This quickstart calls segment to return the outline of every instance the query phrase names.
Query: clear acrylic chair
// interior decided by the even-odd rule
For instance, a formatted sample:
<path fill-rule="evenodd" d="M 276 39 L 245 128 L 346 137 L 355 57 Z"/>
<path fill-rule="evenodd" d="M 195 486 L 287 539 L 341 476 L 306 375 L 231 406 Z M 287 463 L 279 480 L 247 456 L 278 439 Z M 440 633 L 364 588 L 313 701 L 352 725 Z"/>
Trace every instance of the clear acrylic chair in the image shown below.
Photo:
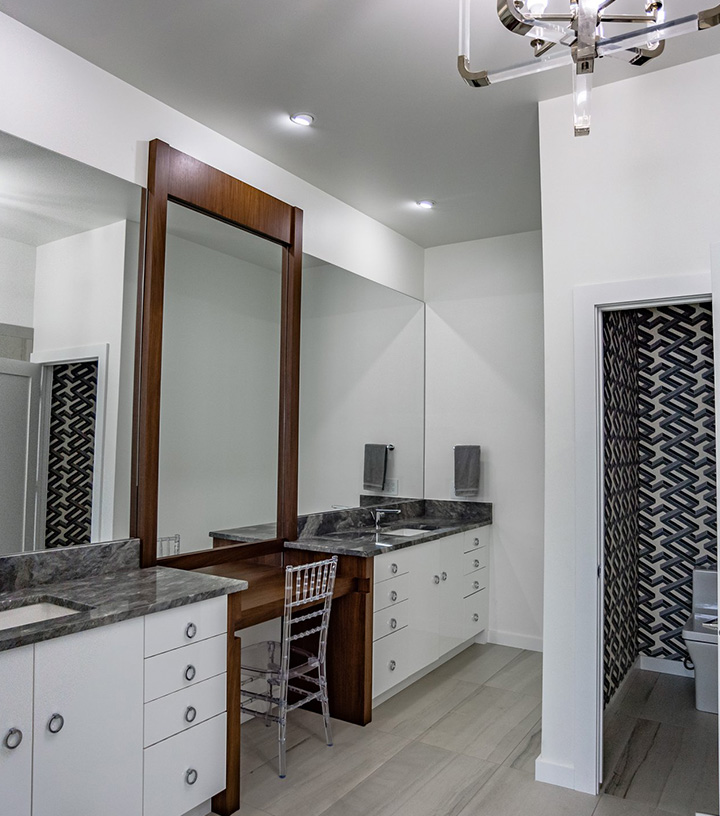
<path fill-rule="evenodd" d="M 335 555 L 330 559 L 293 567 L 285 567 L 285 592 L 281 642 L 264 641 L 241 649 L 241 711 L 265 718 L 267 726 L 272 722 L 278 723 L 279 777 L 284 778 L 286 774 L 285 750 L 287 713 L 314 700 L 320 700 L 327 744 L 332 746 L 332 738 L 327 691 L 326 660 L 328 628 L 338 559 Z M 317 655 L 295 644 L 299 640 L 318 633 Z M 288 692 L 296 694 L 298 699 L 288 704 Z M 266 681 L 266 688 L 257 681 Z M 264 705 L 263 710 L 254 707 Z M 299 686 L 296 681 L 303 678 Z"/>

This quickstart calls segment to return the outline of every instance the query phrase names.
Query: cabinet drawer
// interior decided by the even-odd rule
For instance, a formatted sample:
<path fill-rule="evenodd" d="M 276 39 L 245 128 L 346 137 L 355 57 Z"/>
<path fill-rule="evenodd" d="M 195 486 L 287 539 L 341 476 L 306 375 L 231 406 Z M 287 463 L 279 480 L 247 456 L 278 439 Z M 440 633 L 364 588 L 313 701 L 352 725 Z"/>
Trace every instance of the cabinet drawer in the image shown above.
<path fill-rule="evenodd" d="M 487 526 L 482 527 L 467 531 L 464 534 L 464 552 L 470 552 L 488 545 L 490 538 L 490 527 Z"/>
<path fill-rule="evenodd" d="M 145 688 L 145 703 L 201 682 L 226 671 L 227 636 L 223 634 L 212 638 L 178 649 L 148 658 L 144 662 Z"/>
<path fill-rule="evenodd" d="M 467 575 L 477 570 L 487 566 L 488 552 L 487 547 L 482 546 L 464 554 L 464 574 Z"/>
<path fill-rule="evenodd" d="M 404 601 L 391 607 L 374 613 L 373 632 L 373 640 L 377 640 L 383 637 L 391 634 L 407 626 L 409 622 L 409 601 Z"/>
<path fill-rule="evenodd" d="M 412 556 L 410 552 L 413 548 L 408 548 L 385 554 L 380 556 L 376 556 L 374 560 L 374 580 L 376 584 L 387 580 L 408 572 L 410 567 L 410 563 Z"/>
<path fill-rule="evenodd" d="M 145 705 L 144 714 L 144 747 L 149 746 L 183 731 L 194 727 L 226 711 L 226 674 L 224 673 L 155 700 Z"/>
<path fill-rule="evenodd" d="M 483 568 L 463 577 L 463 597 L 467 597 L 481 590 L 485 589 L 486 585 L 486 568 Z"/>
<path fill-rule="evenodd" d="M 144 816 L 167 816 L 171 814 L 182 814 L 206 801 L 225 787 L 225 765 L 226 713 L 218 716 L 144 750 Z"/>
<path fill-rule="evenodd" d="M 477 635 L 482 631 L 487 628 L 488 622 L 488 589 L 484 589 L 468 597 L 463 599 L 463 619 L 464 639 L 466 640 Z"/>
<path fill-rule="evenodd" d="M 383 581 L 374 587 L 374 610 L 376 611 L 384 609 L 408 599 L 409 585 L 409 573 L 405 573 L 390 580 Z"/>
<path fill-rule="evenodd" d="M 409 628 L 405 628 L 377 641 L 373 645 L 373 698 L 378 696 L 406 678 L 412 673 Z"/>
<path fill-rule="evenodd" d="M 145 616 L 145 658 L 215 636 L 227 632 L 227 597 L 223 596 Z"/>

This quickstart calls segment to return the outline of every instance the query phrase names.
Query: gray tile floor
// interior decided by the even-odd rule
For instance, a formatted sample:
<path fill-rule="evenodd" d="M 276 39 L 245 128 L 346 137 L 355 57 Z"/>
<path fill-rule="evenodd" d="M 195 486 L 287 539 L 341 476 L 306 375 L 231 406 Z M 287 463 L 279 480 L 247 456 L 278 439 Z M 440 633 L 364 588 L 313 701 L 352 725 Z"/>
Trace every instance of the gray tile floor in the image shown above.
<path fill-rule="evenodd" d="M 288 730 L 288 777 L 282 781 L 277 777 L 276 731 L 258 720 L 243 725 L 242 808 L 236 816 L 665 816 L 686 811 L 656 809 L 660 801 L 647 803 L 616 795 L 592 796 L 534 781 L 534 762 L 540 750 L 541 654 L 488 644 L 475 645 L 373 711 L 373 723 L 363 728 L 334 720 L 334 747 L 324 745 L 321 717 L 301 710 L 292 713 Z M 664 708 L 663 702 L 637 690 L 637 699 L 643 701 L 642 713 Z M 681 751 L 684 765 L 675 765 L 677 772 L 698 757 L 689 744 Z M 668 727 L 685 728 L 683 714 L 676 710 Z M 623 714 L 619 716 L 617 728 L 622 735 L 632 731 Z"/>
<path fill-rule="evenodd" d="M 633 670 L 618 696 L 605 713 L 604 744 L 605 770 L 604 793 L 636 805 L 638 814 L 662 812 L 692 816 L 697 812 L 718 813 L 718 719 L 716 715 L 696 711 L 694 704 L 694 687 L 692 679 L 638 670 Z"/>

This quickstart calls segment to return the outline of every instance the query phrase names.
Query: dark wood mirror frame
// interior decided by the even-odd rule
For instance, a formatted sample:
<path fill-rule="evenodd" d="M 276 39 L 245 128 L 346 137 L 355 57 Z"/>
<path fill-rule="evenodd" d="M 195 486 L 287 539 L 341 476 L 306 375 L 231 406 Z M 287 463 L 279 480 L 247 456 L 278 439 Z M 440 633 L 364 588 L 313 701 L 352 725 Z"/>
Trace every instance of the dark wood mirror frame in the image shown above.
<path fill-rule="evenodd" d="M 277 538 L 254 545 L 237 545 L 199 551 L 160 559 L 163 565 L 190 569 L 233 560 L 241 555 L 247 558 L 249 546 L 260 556 L 264 550 L 276 551 L 278 544 L 297 537 L 299 356 L 302 243 L 302 211 L 157 140 L 149 145 L 148 184 L 144 210 L 145 236 L 143 261 L 139 275 L 133 428 L 133 448 L 130 527 L 132 536 L 141 539 L 141 564 L 145 567 L 157 565 L 158 476 L 164 289 L 168 200 L 172 201 L 250 232 L 283 246 L 281 311 L 277 509 Z"/>

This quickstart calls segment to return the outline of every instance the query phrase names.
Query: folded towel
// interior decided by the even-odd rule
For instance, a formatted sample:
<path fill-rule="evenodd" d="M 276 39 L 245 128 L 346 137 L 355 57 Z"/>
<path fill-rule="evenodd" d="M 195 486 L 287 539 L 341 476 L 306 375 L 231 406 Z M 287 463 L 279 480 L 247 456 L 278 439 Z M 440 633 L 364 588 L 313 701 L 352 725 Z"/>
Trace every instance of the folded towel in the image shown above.
<path fill-rule="evenodd" d="M 456 496 L 475 496 L 479 495 L 480 475 L 480 445 L 460 445 L 454 447 L 454 491 Z"/>
<path fill-rule="evenodd" d="M 373 444 L 366 444 L 364 448 L 364 466 L 363 489 L 368 490 L 376 490 L 380 491 L 384 490 L 387 467 L 387 456 L 388 450 L 387 445 Z"/>

